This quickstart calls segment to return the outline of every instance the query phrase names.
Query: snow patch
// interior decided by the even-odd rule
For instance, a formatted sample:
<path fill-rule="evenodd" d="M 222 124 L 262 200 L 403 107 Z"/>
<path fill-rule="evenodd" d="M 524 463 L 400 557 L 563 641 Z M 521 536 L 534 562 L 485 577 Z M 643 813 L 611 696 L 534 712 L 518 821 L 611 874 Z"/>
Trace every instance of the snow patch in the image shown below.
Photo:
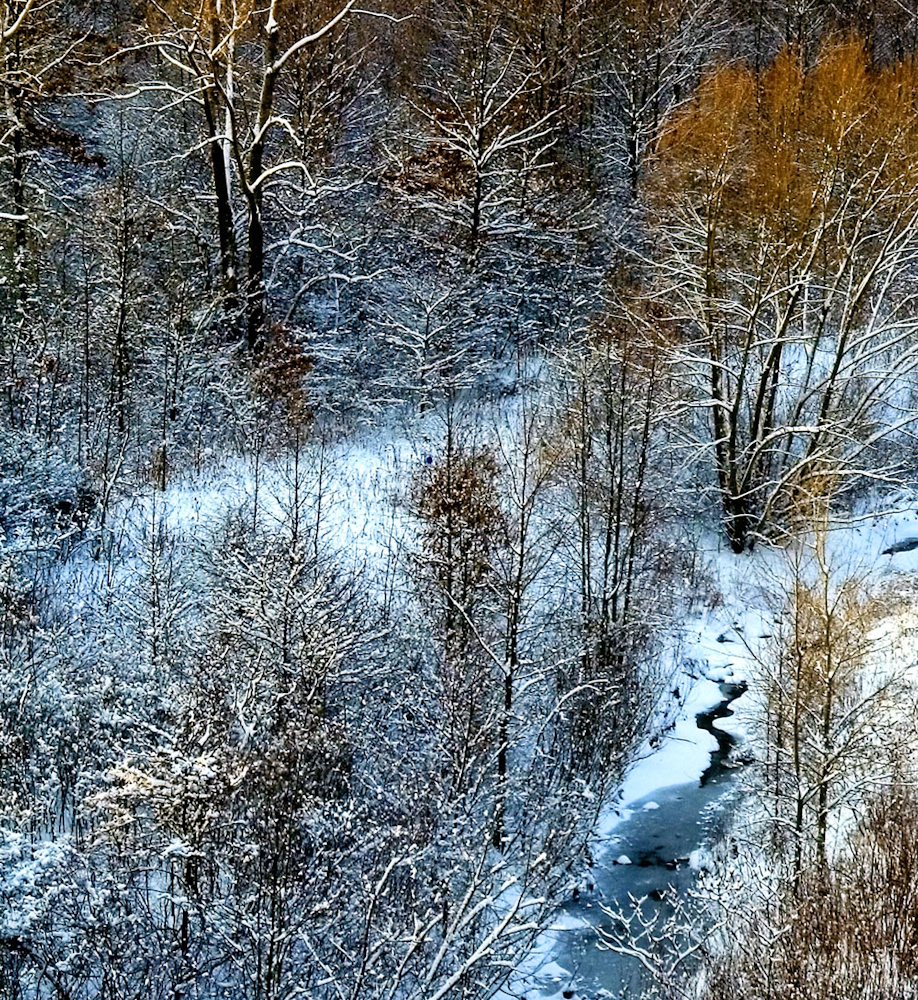
<path fill-rule="evenodd" d="M 691 852 L 689 856 L 689 866 L 691 870 L 700 872 L 713 871 L 714 867 L 714 862 L 711 854 L 707 849 L 700 848 Z"/>

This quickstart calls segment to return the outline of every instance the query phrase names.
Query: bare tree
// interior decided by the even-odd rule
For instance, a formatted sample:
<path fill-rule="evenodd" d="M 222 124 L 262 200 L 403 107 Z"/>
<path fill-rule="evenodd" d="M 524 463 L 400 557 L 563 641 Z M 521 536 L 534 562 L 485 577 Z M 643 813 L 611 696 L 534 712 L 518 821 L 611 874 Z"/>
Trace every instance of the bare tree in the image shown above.
<path fill-rule="evenodd" d="M 660 125 L 672 109 L 681 103 L 695 82 L 703 60 L 718 48 L 720 27 L 714 15 L 714 6 L 707 0 L 615 0 L 600 6 L 591 19 L 590 28 L 598 54 L 596 71 L 598 79 L 590 83 L 611 106 L 616 149 L 613 155 L 622 160 L 631 198 L 637 198 L 645 159 L 654 146 Z"/>
<path fill-rule="evenodd" d="M 663 512 L 656 480 L 660 459 L 654 448 L 655 430 L 665 414 L 665 373 L 661 370 L 659 334 L 652 319 L 611 309 L 584 342 L 569 350 L 563 360 L 564 393 L 556 430 L 557 478 L 565 496 L 562 545 L 567 550 L 572 581 L 576 581 L 577 667 L 561 683 L 584 691 L 572 707 L 574 752 L 584 766 L 604 773 L 622 764 L 633 741 L 640 736 L 655 700 L 655 682 L 641 670 L 645 650 L 665 621 L 666 608 L 653 596 L 655 575 L 670 557 L 660 531 Z"/>
<path fill-rule="evenodd" d="M 153 39 L 140 45 L 155 48 L 179 75 L 179 82 L 166 79 L 163 84 L 174 99 L 194 101 L 202 108 L 214 190 L 220 246 L 220 267 L 226 308 L 232 311 L 239 287 L 236 264 L 237 242 L 235 190 L 244 205 L 246 276 L 243 286 L 246 338 L 251 351 L 264 346 L 270 326 L 266 310 L 266 282 L 269 271 L 266 202 L 269 193 L 283 191 L 288 201 L 308 201 L 317 191 L 322 145 L 341 123 L 352 90 L 355 68 L 349 24 L 356 0 L 307 10 L 300 5 L 274 2 L 262 10 L 247 4 L 229 6 L 216 0 L 190 12 L 180 4 L 159 5 L 151 12 Z"/>
<path fill-rule="evenodd" d="M 904 598 L 870 585 L 862 570 L 838 567 L 830 546 L 824 502 L 822 518 L 812 522 L 812 536 L 788 553 L 785 584 L 779 584 L 774 644 L 759 659 L 765 680 L 761 726 L 766 758 L 766 793 L 777 843 L 786 847 L 792 859 L 792 880 L 796 887 L 812 864 L 820 871 L 827 871 L 833 825 L 841 814 L 857 809 L 868 790 L 878 788 L 891 777 L 885 769 L 906 753 L 895 719 L 895 708 L 908 694 L 905 671 L 898 648 L 902 638 L 893 619 Z"/>
<path fill-rule="evenodd" d="M 408 191 L 418 187 L 418 174 L 430 175 L 426 187 L 440 196 L 430 206 L 447 218 L 452 216 L 474 257 L 483 236 L 496 237 L 519 229 L 519 210 L 524 203 L 528 175 L 546 166 L 544 155 L 554 143 L 553 124 L 558 108 L 533 105 L 532 98 L 544 81 L 539 78 L 544 66 L 541 59 L 533 67 L 515 37 L 507 11 L 488 0 L 456 0 L 437 9 L 440 52 L 432 73 L 419 81 L 410 103 L 422 126 L 417 148 L 406 155 L 395 178 Z"/>

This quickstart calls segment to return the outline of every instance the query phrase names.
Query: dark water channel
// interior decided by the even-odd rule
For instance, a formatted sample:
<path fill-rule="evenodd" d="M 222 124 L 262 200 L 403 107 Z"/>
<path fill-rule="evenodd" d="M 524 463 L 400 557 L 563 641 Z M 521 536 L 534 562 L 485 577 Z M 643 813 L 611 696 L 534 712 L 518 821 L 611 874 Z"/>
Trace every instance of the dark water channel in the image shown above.
<path fill-rule="evenodd" d="M 737 775 L 736 738 L 716 727 L 716 721 L 733 715 L 730 705 L 746 691 L 745 684 L 720 684 L 723 702 L 696 716 L 698 728 L 713 734 L 718 744 L 699 782 L 670 786 L 628 805 L 628 815 L 614 830 L 602 857 L 593 866 L 585 888 L 560 908 L 559 923 L 573 928 L 554 931 L 557 943 L 549 958 L 554 964 L 540 985 L 540 992 L 582 999 L 636 996 L 647 982 L 638 961 L 598 947 L 597 927 L 611 928 L 612 919 L 602 911 L 602 906 L 628 913 L 631 898 L 649 897 L 644 908 L 667 906 L 659 899 L 670 886 L 680 891 L 689 887 L 698 874 L 688 863 L 692 853 L 719 840 L 732 804 L 731 785 Z M 624 855 L 631 864 L 617 863 Z"/>

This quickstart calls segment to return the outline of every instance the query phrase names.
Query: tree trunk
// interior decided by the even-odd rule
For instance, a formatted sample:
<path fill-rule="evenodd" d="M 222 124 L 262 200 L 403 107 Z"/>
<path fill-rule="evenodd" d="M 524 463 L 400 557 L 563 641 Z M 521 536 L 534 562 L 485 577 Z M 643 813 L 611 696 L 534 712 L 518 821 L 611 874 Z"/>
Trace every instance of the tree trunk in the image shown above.
<path fill-rule="evenodd" d="M 225 151 L 217 130 L 217 106 L 210 89 L 204 93 L 204 107 L 210 141 L 209 146 L 217 214 L 217 220 L 220 249 L 220 272 L 224 309 L 227 314 L 234 315 L 238 307 L 238 287 L 236 275 L 236 246 L 233 216 L 228 180 Z"/>
<path fill-rule="evenodd" d="M 275 21 L 268 24 L 264 61 L 264 71 L 258 109 L 257 129 L 246 164 L 241 164 L 249 215 L 247 234 L 247 287 L 246 292 L 247 314 L 247 343 L 251 352 L 256 353 L 263 348 L 266 336 L 265 239 L 263 219 L 263 181 L 262 176 L 266 138 L 272 113 L 278 72 L 279 27 Z"/>

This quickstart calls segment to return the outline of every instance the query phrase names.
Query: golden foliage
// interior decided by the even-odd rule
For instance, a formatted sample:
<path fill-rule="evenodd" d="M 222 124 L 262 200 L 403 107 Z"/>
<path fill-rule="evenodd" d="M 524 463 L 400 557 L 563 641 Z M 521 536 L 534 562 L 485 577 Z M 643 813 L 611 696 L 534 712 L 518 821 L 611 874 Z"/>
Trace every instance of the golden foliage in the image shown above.
<path fill-rule="evenodd" d="M 221 39 L 243 28 L 251 18 L 253 13 L 262 8 L 252 0 L 178 0 L 178 2 L 154 4 L 147 5 L 146 18 L 148 27 L 154 30 L 160 30 L 168 24 L 200 34 L 206 39 L 211 40 L 215 34 Z"/>
<path fill-rule="evenodd" d="M 789 613 L 792 625 L 786 652 L 800 690 L 796 696 L 805 703 L 819 706 L 819 716 L 826 699 L 843 695 L 846 688 L 854 684 L 859 670 L 876 647 L 876 640 L 870 636 L 887 611 L 886 602 L 868 592 L 860 579 L 850 576 L 830 592 L 825 581 L 812 585 L 802 580 L 796 580 L 792 593 Z"/>
<path fill-rule="evenodd" d="M 680 196 L 687 193 L 702 215 L 735 234 L 764 234 L 779 245 L 794 244 L 827 217 L 852 218 L 866 209 L 881 213 L 896 208 L 902 194 L 913 195 L 918 179 L 918 70 L 914 60 L 879 68 L 871 65 L 864 43 L 858 38 L 826 41 L 813 68 L 807 70 L 797 50 L 788 46 L 758 76 L 750 67 L 738 63 L 723 65 L 705 75 L 692 102 L 679 109 L 663 126 L 649 172 L 647 193 L 651 206 L 663 216 Z"/>
<path fill-rule="evenodd" d="M 827 461 L 814 461 L 801 465 L 789 482 L 784 492 L 785 504 L 784 518 L 794 533 L 805 533 L 817 530 L 825 530 L 829 522 L 832 503 L 841 485 L 841 476 L 837 465 Z"/>

